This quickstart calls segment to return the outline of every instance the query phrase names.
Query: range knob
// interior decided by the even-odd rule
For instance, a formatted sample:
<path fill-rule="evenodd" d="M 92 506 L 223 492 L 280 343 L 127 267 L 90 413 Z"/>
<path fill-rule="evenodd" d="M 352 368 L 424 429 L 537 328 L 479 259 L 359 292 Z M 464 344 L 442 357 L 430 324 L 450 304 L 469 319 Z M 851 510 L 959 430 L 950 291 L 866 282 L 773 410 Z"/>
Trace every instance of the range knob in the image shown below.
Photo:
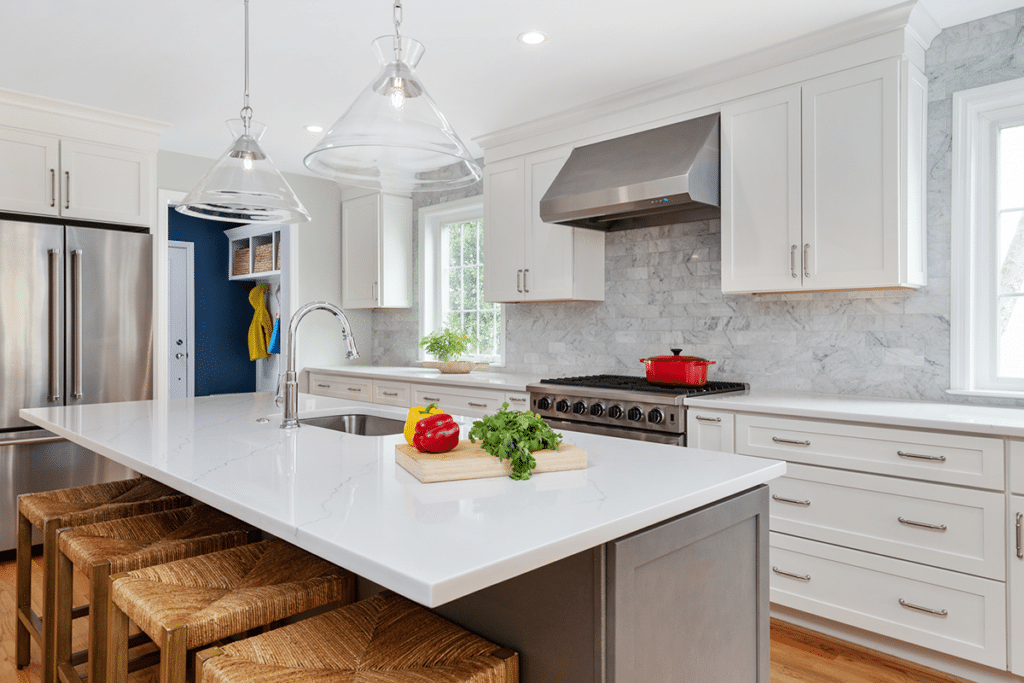
<path fill-rule="evenodd" d="M 574 403 L 572 409 L 575 414 L 582 415 L 587 412 L 587 403 L 581 400 Z"/>
<path fill-rule="evenodd" d="M 590 408 L 590 415 L 595 417 L 599 417 L 603 415 L 605 411 L 605 406 L 601 403 L 594 403 Z"/>
<path fill-rule="evenodd" d="M 548 410 L 552 407 L 552 402 L 550 398 L 546 396 L 541 396 L 537 401 L 537 408 L 540 410 Z"/>
<path fill-rule="evenodd" d="M 623 408 L 619 405 L 612 405 L 608 410 L 608 417 L 614 419 L 618 419 L 622 417 L 623 413 Z"/>
<path fill-rule="evenodd" d="M 565 399 L 560 399 L 555 405 L 555 409 L 559 412 L 564 413 L 568 412 L 570 408 L 570 403 Z"/>
<path fill-rule="evenodd" d="M 647 418 L 650 423 L 656 424 L 660 424 L 664 419 L 664 414 L 662 410 L 658 408 L 653 408 L 648 414 Z"/>
<path fill-rule="evenodd" d="M 642 420 L 644 416 L 643 410 L 638 407 L 633 407 L 628 410 L 627 417 L 630 421 L 637 422 Z"/>

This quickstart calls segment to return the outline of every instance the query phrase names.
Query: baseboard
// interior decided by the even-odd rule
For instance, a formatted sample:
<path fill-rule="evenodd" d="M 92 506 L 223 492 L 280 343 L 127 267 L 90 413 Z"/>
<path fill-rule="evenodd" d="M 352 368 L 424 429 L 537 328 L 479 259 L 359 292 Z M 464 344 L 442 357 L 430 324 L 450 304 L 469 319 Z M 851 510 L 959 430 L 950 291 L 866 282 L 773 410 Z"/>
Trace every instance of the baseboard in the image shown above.
<path fill-rule="evenodd" d="M 1023 683 L 1024 678 L 1007 672 L 898 640 L 773 603 L 771 607 L 771 617 L 890 655 L 977 683 Z"/>

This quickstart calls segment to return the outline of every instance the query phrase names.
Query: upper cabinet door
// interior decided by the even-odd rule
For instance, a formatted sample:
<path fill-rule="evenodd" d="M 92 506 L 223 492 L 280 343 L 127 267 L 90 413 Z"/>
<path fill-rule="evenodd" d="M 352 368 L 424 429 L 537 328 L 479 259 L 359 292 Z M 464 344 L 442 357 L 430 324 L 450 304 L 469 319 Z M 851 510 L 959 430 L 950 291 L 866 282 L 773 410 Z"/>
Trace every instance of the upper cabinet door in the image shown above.
<path fill-rule="evenodd" d="M 0 205 L 0 209 L 13 212 L 46 215 L 59 215 L 59 190 L 57 181 L 59 154 L 59 143 L 56 137 L 13 129 L 0 128 Z"/>
<path fill-rule="evenodd" d="M 722 111 L 721 190 L 722 212 L 722 290 L 727 293 L 745 293 L 799 289 L 802 281 L 801 255 L 801 91 L 799 85 L 764 93 L 726 105 Z"/>
<path fill-rule="evenodd" d="M 518 302 L 524 300 L 522 281 L 525 264 L 525 243 L 524 226 L 526 222 L 525 187 L 525 165 L 523 156 L 486 165 L 484 171 L 484 295 L 487 302 Z"/>
<path fill-rule="evenodd" d="M 379 254 L 381 217 L 381 195 L 374 194 L 342 202 L 342 307 L 347 308 L 375 308 L 379 306 L 380 262 Z"/>
<path fill-rule="evenodd" d="M 539 203 L 569 156 L 571 149 L 566 147 L 527 156 L 525 160 L 525 168 L 529 191 L 526 196 L 528 221 L 525 236 L 525 251 L 527 256 L 524 267 L 523 280 L 524 300 L 529 301 L 567 299 L 573 298 L 575 272 L 573 255 L 575 227 L 542 222 L 539 212 Z M 603 261 L 592 265 L 603 270 Z"/>
<path fill-rule="evenodd" d="M 72 218 L 148 226 L 151 216 L 152 189 L 151 184 L 152 160 L 150 154 L 113 146 L 69 140 L 60 140 L 60 173 L 58 178 L 60 215 Z"/>
<path fill-rule="evenodd" d="M 836 73 L 803 84 L 803 227 L 804 289 L 828 289 L 900 285 L 900 115 L 899 60 L 891 59 Z"/>

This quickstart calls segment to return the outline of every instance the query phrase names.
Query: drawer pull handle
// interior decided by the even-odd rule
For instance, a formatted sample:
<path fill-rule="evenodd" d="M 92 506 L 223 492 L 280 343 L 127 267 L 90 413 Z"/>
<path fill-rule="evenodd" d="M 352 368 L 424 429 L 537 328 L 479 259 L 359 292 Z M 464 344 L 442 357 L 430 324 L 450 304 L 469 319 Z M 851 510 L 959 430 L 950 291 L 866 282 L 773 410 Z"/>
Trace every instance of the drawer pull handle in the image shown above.
<path fill-rule="evenodd" d="M 911 453 L 900 451 L 896 452 L 900 457 L 918 459 L 941 462 L 947 461 L 945 456 L 938 456 L 918 454 Z"/>
<path fill-rule="evenodd" d="M 1019 559 L 1024 559 L 1024 513 L 1017 512 L 1016 517 L 1016 554 Z"/>
<path fill-rule="evenodd" d="M 328 384 L 317 384 L 317 387 L 322 388 L 329 388 L 332 386 Z"/>
<path fill-rule="evenodd" d="M 527 399 L 525 398 L 510 397 L 508 401 L 514 402 L 518 402 L 522 403 L 527 401 Z"/>
<path fill-rule="evenodd" d="M 383 395 L 386 396 L 396 397 L 398 396 L 398 392 L 392 392 L 382 391 Z"/>
<path fill-rule="evenodd" d="M 807 500 L 800 500 L 782 497 L 777 495 L 772 494 L 772 498 L 777 501 L 801 506 L 810 506 L 811 501 Z"/>
<path fill-rule="evenodd" d="M 947 526 L 943 524 L 939 524 L 939 525 L 909 520 L 902 517 L 898 517 L 898 521 L 902 524 L 912 526 L 943 531 L 947 531 Z"/>
<path fill-rule="evenodd" d="M 723 419 L 720 417 L 708 417 L 699 415 L 695 415 L 695 419 L 699 421 L 713 423 L 720 423 Z"/>
<path fill-rule="evenodd" d="M 811 575 L 801 575 L 781 570 L 776 566 L 772 566 L 772 571 L 778 574 L 785 576 L 803 581 L 809 582 L 811 579 Z"/>
<path fill-rule="evenodd" d="M 427 401 L 436 402 L 440 401 L 440 397 L 430 397 L 425 395 L 424 394 L 423 399 Z"/>
<path fill-rule="evenodd" d="M 347 387 L 347 390 L 353 392 L 361 392 L 362 390 L 361 388 L 351 387 Z"/>
<path fill-rule="evenodd" d="M 801 441 L 786 439 L 778 437 L 772 437 L 773 442 L 793 445 L 804 446 L 810 446 L 810 441 Z"/>
<path fill-rule="evenodd" d="M 915 605 L 900 598 L 898 603 L 903 607 L 944 617 L 948 615 L 948 611 L 944 609 L 938 610 L 926 607 Z"/>
<path fill-rule="evenodd" d="M 471 402 L 468 402 L 468 405 L 472 407 L 481 408 L 487 408 L 489 404 L 483 404 Z"/>

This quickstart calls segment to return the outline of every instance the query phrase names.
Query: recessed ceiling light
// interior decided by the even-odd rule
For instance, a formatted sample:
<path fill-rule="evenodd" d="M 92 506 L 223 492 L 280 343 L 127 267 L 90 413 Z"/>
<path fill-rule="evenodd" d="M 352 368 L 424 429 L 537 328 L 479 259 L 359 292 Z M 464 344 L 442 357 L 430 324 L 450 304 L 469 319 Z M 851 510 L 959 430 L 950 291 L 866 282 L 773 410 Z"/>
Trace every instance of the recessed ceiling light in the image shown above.
<path fill-rule="evenodd" d="M 519 35 L 518 38 L 520 42 L 530 45 L 536 45 L 544 42 L 548 39 L 545 33 L 538 31 L 528 31 Z"/>
<path fill-rule="evenodd" d="M 305 130 L 311 133 L 322 133 L 324 129 L 322 126 L 314 125 L 305 125 Z"/>

